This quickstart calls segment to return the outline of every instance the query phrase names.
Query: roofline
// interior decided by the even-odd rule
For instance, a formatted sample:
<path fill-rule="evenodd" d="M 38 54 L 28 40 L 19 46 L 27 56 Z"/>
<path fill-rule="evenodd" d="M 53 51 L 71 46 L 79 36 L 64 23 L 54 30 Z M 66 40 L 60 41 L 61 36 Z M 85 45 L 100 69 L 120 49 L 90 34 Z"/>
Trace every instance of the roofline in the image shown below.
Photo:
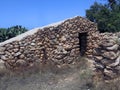
<path fill-rule="evenodd" d="M 17 36 L 9 39 L 5 41 L 0 43 L 0 46 L 2 46 L 6 44 L 10 43 L 14 41 L 19 41 L 23 39 L 25 37 L 30 36 L 28 35 L 33 35 L 35 33 L 40 29 L 41 29 L 52 26 L 57 26 L 61 24 L 66 21 L 66 20 L 71 19 L 78 17 L 81 17 L 79 16 L 74 16 L 76 17 L 69 18 L 55 23 L 50 24 L 40 27 L 32 29 L 28 31 Z"/>

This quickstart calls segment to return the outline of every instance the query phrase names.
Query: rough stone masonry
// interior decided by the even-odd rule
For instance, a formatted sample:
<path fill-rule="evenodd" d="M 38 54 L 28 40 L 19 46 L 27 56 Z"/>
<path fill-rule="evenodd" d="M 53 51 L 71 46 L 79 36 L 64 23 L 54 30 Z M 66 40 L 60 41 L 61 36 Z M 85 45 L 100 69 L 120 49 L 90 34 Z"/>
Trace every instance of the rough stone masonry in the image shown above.
<path fill-rule="evenodd" d="M 41 63 L 52 62 L 56 64 L 62 64 L 66 63 L 69 64 L 75 62 L 77 57 L 78 57 L 84 53 L 89 56 L 92 55 L 93 49 L 98 46 L 98 41 L 99 43 L 98 37 L 96 33 L 98 33 L 96 24 L 86 19 L 79 16 L 66 20 L 55 24 L 46 26 L 41 28 L 39 28 L 32 30 L 29 31 L 16 37 L 1 43 L 0 44 L 0 60 L 1 64 L 4 64 L 6 68 L 12 69 L 16 69 L 29 67 L 33 66 L 36 63 Z"/>
<path fill-rule="evenodd" d="M 94 66 L 96 71 L 98 71 L 96 72 L 102 75 L 100 76 L 102 76 L 104 80 L 108 80 L 113 79 L 119 77 L 120 73 L 120 33 L 102 33 L 98 35 L 101 37 L 102 37 L 101 44 L 100 42 L 99 47 L 94 49 L 92 57 L 93 57 L 94 65 L 96 66 Z"/>

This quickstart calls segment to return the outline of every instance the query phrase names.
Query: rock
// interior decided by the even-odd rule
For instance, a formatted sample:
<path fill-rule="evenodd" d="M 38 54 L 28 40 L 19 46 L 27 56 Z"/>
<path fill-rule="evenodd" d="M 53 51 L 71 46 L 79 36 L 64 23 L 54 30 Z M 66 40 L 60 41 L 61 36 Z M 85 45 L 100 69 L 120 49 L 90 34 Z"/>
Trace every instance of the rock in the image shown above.
<path fill-rule="evenodd" d="M 57 46 L 57 52 L 62 52 L 64 49 L 62 46 Z"/>
<path fill-rule="evenodd" d="M 15 53 L 16 52 L 11 52 L 11 55 L 14 55 Z"/>
<path fill-rule="evenodd" d="M 68 51 L 71 50 L 72 50 L 72 46 L 70 45 L 65 45 L 67 44 L 63 45 L 63 48 Z"/>
<path fill-rule="evenodd" d="M 21 52 L 18 52 L 14 54 L 14 56 L 18 56 L 21 55 Z"/>
<path fill-rule="evenodd" d="M 18 67 L 23 66 L 27 66 L 27 64 L 25 60 L 20 59 L 16 61 L 16 66 Z"/>
<path fill-rule="evenodd" d="M 34 51 L 37 49 L 35 47 L 30 47 L 32 48 L 29 50 Z"/>
<path fill-rule="evenodd" d="M 32 47 L 33 46 L 37 45 L 35 43 L 31 43 Z"/>
<path fill-rule="evenodd" d="M 24 54 L 22 54 L 18 57 L 22 59 L 25 57 Z"/>
<path fill-rule="evenodd" d="M 110 41 L 103 41 L 100 45 L 100 46 L 105 48 L 106 47 L 110 47 L 114 45 L 115 44 L 108 42 Z"/>
<path fill-rule="evenodd" d="M 7 55 L 8 56 L 12 54 L 9 52 L 9 51 L 5 51 L 5 55 Z"/>
<path fill-rule="evenodd" d="M 120 51 L 117 51 L 116 54 L 118 57 L 120 55 Z"/>
<path fill-rule="evenodd" d="M 66 41 L 66 40 L 65 36 L 62 36 L 60 40 L 62 41 Z"/>
<path fill-rule="evenodd" d="M 15 52 L 15 53 L 19 51 L 19 50 L 20 49 L 16 48 L 12 50 Z"/>
<path fill-rule="evenodd" d="M 94 44 L 94 47 L 97 48 L 100 46 L 98 44 Z"/>
<path fill-rule="evenodd" d="M 117 66 L 114 68 L 120 72 L 120 66 Z"/>
<path fill-rule="evenodd" d="M 12 67 L 13 65 L 16 61 L 17 60 L 12 59 L 11 61 L 10 59 L 5 62 L 9 63 Z"/>
<path fill-rule="evenodd" d="M 14 59 L 14 56 L 13 55 L 9 55 L 8 58 L 10 59 Z"/>
<path fill-rule="evenodd" d="M 117 57 L 116 53 L 112 51 L 107 51 L 109 52 L 104 52 L 102 56 L 104 57 L 112 60 L 117 58 Z"/>
<path fill-rule="evenodd" d="M 19 48 L 19 45 L 14 45 L 15 48 Z"/>
<path fill-rule="evenodd" d="M 68 26 L 69 28 L 72 27 L 72 24 L 69 24 Z"/>
<path fill-rule="evenodd" d="M 3 60 L 7 60 L 8 58 L 4 55 L 2 55 L 1 58 Z"/>
<path fill-rule="evenodd" d="M 120 65 L 120 56 L 114 61 L 116 62 L 109 65 L 110 67 L 114 67 L 118 65 L 119 63 Z"/>
<path fill-rule="evenodd" d="M 93 56 L 98 60 L 102 60 L 104 58 L 101 56 Z"/>
<path fill-rule="evenodd" d="M 92 58 L 94 56 L 92 55 L 87 55 L 87 58 Z"/>
<path fill-rule="evenodd" d="M 42 45 L 43 43 L 42 42 L 38 42 L 37 45 Z"/>
<path fill-rule="evenodd" d="M 101 55 L 101 49 L 99 48 L 95 48 L 93 51 L 93 55 Z"/>
<path fill-rule="evenodd" d="M 108 66 L 106 66 L 106 69 L 111 70 L 112 70 L 112 67 Z"/>
<path fill-rule="evenodd" d="M 9 44 L 6 46 L 6 50 L 8 50 L 13 49 L 13 45 Z"/>
<path fill-rule="evenodd" d="M 104 74 L 112 78 L 115 78 L 117 74 L 115 73 L 111 70 L 104 69 Z"/>
<path fill-rule="evenodd" d="M 0 55 L 4 55 L 6 53 L 4 52 L 0 52 Z"/>
<path fill-rule="evenodd" d="M 94 50 L 90 49 L 86 52 L 92 53 L 93 51 Z"/>
<path fill-rule="evenodd" d="M 5 47 L 0 47 L 0 52 L 4 52 L 5 51 Z"/>
<path fill-rule="evenodd" d="M 80 45 L 73 45 L 73 48 L 71 44 L 71 49 L 75 48 L 74 49 L 76 48 L 81 48 L 80 47 Z M 80 50 L 81 49 L 79 49 L 79 50 Z"/>
<path fill-rule="evenodd" d="M 112 62 L 113 64 L 113 60 L 107 59 L 102 59 L 101 62 L 103 65 L 107 66 L 111 64 Z"/>
<path fill-rule="evenodd" d="M 106 47 L 107 50 L 118 50 L 119 45 L 117 44 L 114 45 L 110 47 Z"/>
<path fill-rule="evenodd" d="M 104 67 L 103 65 L 99 63 L 95 63 L 95 67 L 96 69 L 100 69 L 101 70 L 102 69 L 103 71 Z"/>
<path fill-rule="evenodd" d="M 55 39 L 57 37 L 55 35 L 51 35 L 51 39 Z"/>
<path fill-rule="evenodd" d="M 120 36 L 117 40 L 117 44 L 120 45 Z"/>
<path fill-rule="evenodd" d="M 64 54 L 62 54 L 60 55 L 55 56 L 55 59 L 59 59 L 57 60 L 62 61 L 63 58 L 67 56 Z"/>
<path fill-rule="evenodd" d="M 69 53 L 65 50 L 64 49 L 62 53 L 64 54 L 66 54 Z"/>

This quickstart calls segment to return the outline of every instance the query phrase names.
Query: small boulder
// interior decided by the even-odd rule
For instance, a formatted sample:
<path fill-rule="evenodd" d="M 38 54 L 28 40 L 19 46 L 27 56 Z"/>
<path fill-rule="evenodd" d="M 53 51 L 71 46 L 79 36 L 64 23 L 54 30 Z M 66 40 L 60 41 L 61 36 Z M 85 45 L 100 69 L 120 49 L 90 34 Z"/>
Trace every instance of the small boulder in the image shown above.
<path fill-rule="evenodd" d="M 3 54 L 0 58 L 3 60 L 7 60 L 8 58 L 4 55 Z"/>
<path fill-rule="evenodd" d="M 118 75 L 111 70 L 105 69 L 104 70 L 104 74 L 107 76 L 111 78 L 114 78 Z"/>
<path fill-rule="evenodd" d="M 27 64 L 25 60 L 20 59 L 16 61 L 16 66 L 19 67 L 26 66 Z"/>
<path fill-rule="evenodd" d="M 18 56 L 21 55 L 21 52 L 18 52 L 14 54 L 14 56 Z"/>
<path fill-rule="evenodd" d="M 4 52 L 5 51 L 5 47 L 0 47 L 0 52 Z"/>
<path fill-rule="evenodd" d="M 113 50 L 111 51 L 118 50 L 119 45 L 117 44 L 114 45 L 110 47 L 106 47 L 107 50 Z"/>
<path fill-rule="evenodd" d="M 102 69 L 103 71 L 104 67 L 103 65 L 99 63 L 95 63 L 95 67 L 96 69 L 100 69 L 101 70 Z"/>
<path fill-rule="evenodd" d="M 96 58 L 98 60 L 102 60 L 104 58 L 101 56 L 94 56 L 94 58 Z"/>
<path fill-rule="evenodd" d="M 120 55 L 115 61 L 115 62 L 109 65 L 109 66 L 113 67 L 118 65 L 119 63 L 120 65 Z"/>
<path fill-rule="evenodd" d="M 102 56 L 109 59 L 113 60 L 117 58 L 117 56 L 115 52 L 111 51 L 107 52 L 104 52 Z"/>

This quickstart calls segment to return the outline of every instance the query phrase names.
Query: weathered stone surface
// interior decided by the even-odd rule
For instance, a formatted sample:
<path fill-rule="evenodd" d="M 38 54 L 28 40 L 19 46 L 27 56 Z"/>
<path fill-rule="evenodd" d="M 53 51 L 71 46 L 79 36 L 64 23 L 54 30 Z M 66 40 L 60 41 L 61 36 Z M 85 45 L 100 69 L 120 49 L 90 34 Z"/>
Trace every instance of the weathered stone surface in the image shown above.
<path fill-rule="evenodd" d="M 107 51 L 109 52 L 104 52 L 103 55 L 105 58 L 109 58 L 113 60 L 113 59 L 117 58 L 116 52 L 115 54 L 113 51 Z"/>
<path fill-rule="evenodd" d="M 101 62 L 103 65 L 107 66 L 111 64 L 112 62 L 113 64 L 113 61 L 105 58 L 106 59 L 102 59 Z"/>
<path fill-rule="evenodd" d="M 66 37 L 64 36 L 63 36 L 59 39 L 62 41 L 66 41 Z"/>
<path fill-rule="evenodd" d="M 110 41 L 106 42 L 108 41 L 104 42 L 104 40 L 101 45 L 103 47 L 109 47 L 114 45 L 115 44 L 108 42 Z"/>
<path fill-rule="evenodd" d="M 114 45 L 110 47 L 108 47 L 105 49 L 112 50 L 118 50 L 119 45 L 117 44 Z"/>
<path fill-rule="evenodd" d="M 119 63 L 120 65 L 120 56 L 117 56 L 119 57 L 115 60 L 116 61 L 108 66 L 112 66 L 113 67 L 118 65 Z"/>
<path fill-rule="evenodd" d="M 23 54 L 22 54 L 18 57 L 22 59 L 26 56 Z"/>
<path fill-rule="evenodd" d="M 116 66 L 115 69 L 119 71 L 120 74 L 120 66 Z"/>
<path fill-rule="evenodd" d="M 4 56 L 1 56 L 2 61 L 3 60 L 7 60 L 8 58 L 7 57 L 3 55 Z"/>
<path fill-rule="evenodd" d="M 34 46 L 35 44 L 36 43 L 31 43 L 31 46 Z"/>
<path fill-rule="evenodd" d="M 0 45 L 0 52 L 4 52 L 6 48 L 5 47 L 1 47 Z"/>
<path fill-rule="evenodd" d="M 72 50 L 74 48 L 70 45 L 63 45 L 64 49 L 68 51 L 68 50 Z"/>
<path fill-rule="evenodd" d="M 110 77 L 111 78 L 113 78 L 117 76 L 116 73 L 115 73 L 111 70 L 104 69 L 104 74 Z"/>
<path fill-rule="evenodd" d="M 104 65 L 103 65 L 99 63 L 95 63 L 95 68 L 99 69 L 101 69 L 99 70 L 104 69 Z"/>
<path fill-rule="evenodd" d="M 101 56 L 96 56 L 94 57 L 98 60 L 102 60 L 104 58 Z"/>
<path fill-rule="evenodd" d="M 16 48 L 12 50 L 15 52 L 15 53 L 19 51 L 19 48 Z"/>
<path fill-rule="evenodd" d="M 27 66 L 27 64 L 25 60 L 20 59 L 16 61 L 16 65 L 19 67 L 23 67 L 24 68 L 23 66 Z"/>
<path fill-rule="evenodd" d="M 18 56 L 21 55 L 21 52 L 18 52 L 14 54 L 14 56 Z"/>
<path fill-rule="evenodd" d="M 101 49 L 99 48 L 95 48 L 93 51 L 93 55 L 97 55 L 95 56 L 101 55 Z"/>
<path fill-rule="evenodd" d="M 6 53 L 4 52 L 0 52 L 0 55 L 4 55 Z"/>

